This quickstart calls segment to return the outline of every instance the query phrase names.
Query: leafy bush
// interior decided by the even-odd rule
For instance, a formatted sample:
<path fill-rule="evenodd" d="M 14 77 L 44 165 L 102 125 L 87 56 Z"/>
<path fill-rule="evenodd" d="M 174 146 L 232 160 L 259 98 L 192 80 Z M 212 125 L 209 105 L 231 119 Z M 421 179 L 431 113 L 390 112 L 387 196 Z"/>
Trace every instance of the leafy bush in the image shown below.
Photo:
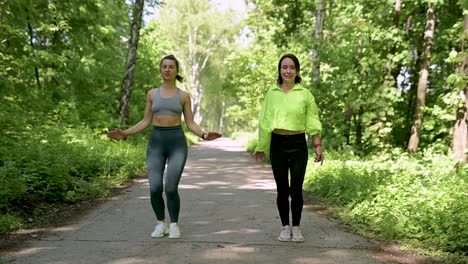
<path fill-rule="evenodd" d="M 348 208 L 348 215 L 343 214 L 342 219 L 346 222 L 352 224 L 363 233 L 370 233 L 388 239 L 416 239 L 425 242 L 429 245 L 435 245 L 451 252 L 466 252 L 468 248 L 468 183 L 468 166 L 463 166 L 456 171 L 453 169 L 454 161 L 444 156 L 433 156 L 429 155 L 416 159 L 400 153 L 397 159 L 390 156 L 374 156 L 359 160 L 351 154 L 341 155 L 332 152 L 322 167 L 309 164 L 304 188 L 336 205 Z"/>
<path fill-rule="evenodd" d="M 242 144 L 245 149 L 249 152 L 254 152 L 255 149 L 257 144 L 257 133 L 240 132 L 236 132 L 231 135 L 232 138 Z"/>
<path fill-rule="evenodd" d="M 0 233 L 5 233 L 10 231 L 19 229 L 22 225 L 21 219 L 18 218 L 10 214 L 4 214 L 0 215 Z"/>
<path fill-rule="evenodd" d="M 15 206 L 27 203 L 31 195 L 45 202 L 73 202 L 106 195 L 113 186 L 121 183 L 145 168 L 145 153 L 146 141 L 140 136 L 131 137 L 125 142 L 110 141 L 103 131 L 82 127 L 73 127 L 65 128 L 57 126 L 45 126 L 34 130 L 28 129 L 2 138 L 0 150 L 0 211 L 4 214 L 15 210 Z"/>

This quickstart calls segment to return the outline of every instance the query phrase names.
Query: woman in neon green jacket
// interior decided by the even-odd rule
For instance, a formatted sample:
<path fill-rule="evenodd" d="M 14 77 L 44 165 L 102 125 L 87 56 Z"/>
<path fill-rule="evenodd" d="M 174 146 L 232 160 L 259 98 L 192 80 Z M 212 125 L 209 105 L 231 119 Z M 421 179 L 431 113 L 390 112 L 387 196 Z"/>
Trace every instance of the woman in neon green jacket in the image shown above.
<path fill-rule="evenodd" d="M 254 154 L 257 162 L 265 161 L 265 153 L 270 153 L 271 164 L 277 187 L 277 205 L 282 224 L 282 228 L 278 240 L 285 241 L 303 242 L 304 238 L 299 227 L 300 223 L 303 205 L 302 189 L 308 158 L 308 152 L 306 138 L 306 133 L 313 135 L 313 144 L 316 156 L 315 162 L 323 163 L 324 157 L 321 148 L 320 134 L 323 127 L 319 119 L 317 106 L 314 98 L 310 91 L 301 85 L 300 68 L 299 60 L 292 53 L 281 56 L 278 66 L 278 75 L 277 84 L 268 91 L 263 103 L 259 121 L 259 133 L 258 144 Z M 289 220 L 289 215 L 290 207 L 292 216 L 292 229 Z M 288 201 L 291 196 L 291 207 Z M 288 177 L 290 171 L 290 184 Z"/>

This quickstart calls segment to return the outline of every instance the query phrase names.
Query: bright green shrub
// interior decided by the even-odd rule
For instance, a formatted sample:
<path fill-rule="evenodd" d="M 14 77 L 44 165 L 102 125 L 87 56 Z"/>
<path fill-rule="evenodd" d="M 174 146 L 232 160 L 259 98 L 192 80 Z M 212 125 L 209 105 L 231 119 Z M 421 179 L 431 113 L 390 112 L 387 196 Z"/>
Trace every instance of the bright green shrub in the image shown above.
<path fill-rule="evenodd" d="M 15 169 L 17 166 L 16 162 L 12 160 L 2 160 L 0 168 L 0 210 L 4 209 L 8 206 L 11 201 L 18 199 L 24 196 L 28 192 L 27 177 L 24 175 L 18 174 Z"/>
<path fill-rule="evenodd" d="M 27 196 L 32 194 L 37 195 L 44 201 L 57 202 L 71 202 L 85 199 L 91 197 L 98 197 L 107 194 L 112 186 L 121 183 L 138 172 L 145 170 L 145 144 L 141 137 L 135 137 L 124 142 L 118 142 L 109 140 L 102 131 L 97 131 L 87 128 L 77 128 L 43 127 L 44 128 L 19 133 L 14 140 L 10 140 L 0 146 L 0 210 L 7 212 L 11 204 L 19 202 Z"/>
<path fill-rule="evenodd" d="M 461 167 L 456 173 L 453 168 L 454 162 L 449 158 L 442 156 L 423 157 L 417 160 L 404 155 L 394 159 L 385 156 L 368 158 L 359 160 L 355 156 L 349 155 L 340 156 L 335 153 L 330 155 L 322 167 L 309 163 L 305 185 L 306 189 L 336 205 L 344 206 L 349 209 L 349 215 L 343 219 L 363 232 L 371 230 L 376 234 L 387 239 L 416 239 L 442 248 L 449 251 L 468 251 L 468 187 L 467 166 Z"/>
<path fill-rule="evenodd" d="M 321 166 L 314 163 L 309 163 L 307 170 L 307 177 L 305 183 L 305 188 L 320 196 L 328 199 L 339 205 L 346 205 L 351 206 L 369 198 L 374 196 L 378 186 L 391 179 L 389 172 L 385 169 L 371 166 L 370 164 L 351 160 L 346 161 L 335 161 L 333 162 L 327 161 Z"/>
<path fill-rule="evenodd" d="M 237 133 L 233 133 L 231 136 L 234 140 L 242 144 L 245 149 L 249 152 L 254 152 L 255 149 L 257 144 L 257 135 L 256 133 L 240 132 L 235 132 Z"/>
<path fill-rule="evenodd" d="M 19 229 L 22 225 L 21 219 L 18 218 L 10 214 L 1 214 L 0 217 L 0 233 L 3 233 Z"/>

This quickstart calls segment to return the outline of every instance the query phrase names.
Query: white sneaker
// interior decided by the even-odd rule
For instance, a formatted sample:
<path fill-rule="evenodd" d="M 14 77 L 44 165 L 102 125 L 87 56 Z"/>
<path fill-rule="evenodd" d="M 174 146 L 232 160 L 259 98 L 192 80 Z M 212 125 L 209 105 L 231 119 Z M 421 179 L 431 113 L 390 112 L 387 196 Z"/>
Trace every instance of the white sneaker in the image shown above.
<path fill-rule="evenodd" d="M 283 242 L 286 241 L 291 241 L 291 229 L 289 225 L 284 225 L 286 226 L 283 226 L 279 236 L 278 239 L 278 240 Z"/>
<path fill-rule="evenodd" d="M 292 241 L 297 242 L 304 242 L 304 236 L 303 236 L 301 231 L 299 227 L 300 226 L 293 226 L 292 229 Z"/>
<path fill-rule="evenodd" d="M 178 223 L 171 223 L 169 229 L 169 238 L 174 239 L 181 238 L 181 235 L 180 230 L 177 224 Z"/>
<path fill-rule="evenodd" d="M 157 225 L 156 225 L 154 230 L 151 234 L 151 237 L 156 238 L 160 238 L 168 234 L 169 233 L 169 229 L 167 228 L 167 224 L 163 221 L 157 221 Z"/>

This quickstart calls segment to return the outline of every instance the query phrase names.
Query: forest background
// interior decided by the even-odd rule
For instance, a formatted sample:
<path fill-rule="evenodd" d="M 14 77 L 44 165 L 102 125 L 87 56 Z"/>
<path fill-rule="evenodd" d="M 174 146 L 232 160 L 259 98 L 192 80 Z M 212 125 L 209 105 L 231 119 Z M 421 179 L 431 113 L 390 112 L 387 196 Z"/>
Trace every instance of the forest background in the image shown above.
<path fill-rule="evenodd" d="M 246 0 L 243 14 L 206 0 L 136 0 L 130 1 L 86 0 L 66 1 L 44 0 L 0 0 L 0 232 L 4 233 L 28 227 L 30 219 L 45 213 L 54 203 L 72 203 L 107 195 L 113 187 L 145 170 L 145 150 L 149 129 L 120 143 L 108 140 L 104 132 L 116 127 L 126 128 L 142 119 L 146 91 L 160 85 L 159 62 L 163 55 L 174 54 L 181 62 L 181 74 L 186 80 L 178 85 L 191 94 L 196 121 L 205 129 L 217 131 L 242 142 L 250 152 L 255 148 L 259 112 L 266 91 L 276 82 L 278 59 L 285 53 L 294 53 L 300 58 L 302 83 L 314 93 L 323 125 L 322 139 L 327 160 L 322 167 L 309 163 L 305 188 L 336 210 L 336 216 L 365 236 L 400 242 L 418 252 L 453 262 L 465 262 L 468 249 L 468 168 L 466 164 L 468 105 L 466 40 L 468 28 L 468 0 Z M 155 18 L 145 22 L 148 10 L 157 10 Z M 198 140 L 190 133 L 186 133 L 192 143 Z"/>

